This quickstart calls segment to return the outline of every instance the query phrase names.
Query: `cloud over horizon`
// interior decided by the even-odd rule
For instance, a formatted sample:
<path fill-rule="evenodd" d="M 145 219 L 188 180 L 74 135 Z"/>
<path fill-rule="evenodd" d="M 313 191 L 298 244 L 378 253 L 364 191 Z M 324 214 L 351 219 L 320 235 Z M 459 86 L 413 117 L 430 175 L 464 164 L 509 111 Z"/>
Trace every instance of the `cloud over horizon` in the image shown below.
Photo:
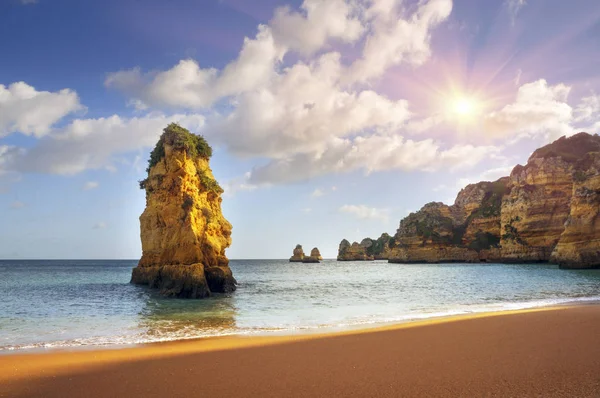
<path fill-rule="evenodd" d="M 579 126 L 598 127 L 600 102 L 595 94 L 584 97 L 577 106 L 567 103 L 571 87 L 563 83 L 551 84 L 542 79 L 519 85 L 514 101 L 481 115 L 486 145 L 474 144 L 460 136 L 427 136 L 428 129 L 454 129 L 447 119 L 434 115 L 416 116 L 413 106 L 400 91 L 395 99 L 375 88 L 375 83 L 387 73 L 401 65 L 416 68 L 432 58 L 431 40 L 437 29 L 449 18 L 453 8 L 452 0 L 432 0 L 419 2 L 413 7 L 402 7 L 399 1 L 305 0 L 297 11 L 288 6 L 276 8 L 268 24 L 258 25 L 255 38 L 245 38 L 237 56 L 221 68 L 201 67 L 195 59 L 182 59 L 170 69 L 144 72 L 140 67 L 109 73 L 104 81 L 106 88 L 119 90 L 141 112 L 132 117 L 117 115 L 95 118 L 75 118 L 65 125 L 65 118 L 85 109 L 75 91 L 66 89 L 55 92 L 41 91 L 22 81 L 0 86 L 0 137 L 20 133 L 38 138 L 35 145 L 25 148 L 14 145 L 0 145 L 0 172 L 36 172 L 71 175 L 92 169 L 113 169 L 115 156 L 152 147 L 166 123 L 178 122 L 241 159 L 259 159 L 258 163 L 241 176 L 225 184 L 231 191 L 252 190 L 262 185 L 295 183 L 330 174 L 361 172 L 365 174 L 390 170 L 406 172 L 447 170 L 458 171 L 473 167 L 485 159 L 499 155 L 505 146 L 524 137 L 543 137 L 548 140 L 575 133 Z M 516 13 L 525 5 L 524 1 L 508 1 L 507 7 Z"/>

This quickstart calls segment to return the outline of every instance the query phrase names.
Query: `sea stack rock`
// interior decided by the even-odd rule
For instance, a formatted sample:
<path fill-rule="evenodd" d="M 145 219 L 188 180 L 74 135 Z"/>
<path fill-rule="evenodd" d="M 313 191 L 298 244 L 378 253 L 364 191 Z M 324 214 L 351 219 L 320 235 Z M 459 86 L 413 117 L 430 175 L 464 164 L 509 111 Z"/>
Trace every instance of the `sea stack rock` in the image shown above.
<path fill-rule="evenodd" d="M 290 257 L 289 262 L 302 262 L 305 256 L 304 255 L 303 249 L 301 245 L 299 244 L 298 244 L 293 251 L 293 255 L 294 256 Z"/>
<path fill-rule="evenodd" d="M 302 261 L 304 263 L 319 263 L 323 259 L 318 248 L 314 247 L 311 251 L 310 256 L 306 257 L 306 255 Z"/>
<path fill-rule="evenodd" d="M 316 247 L 311 250 L 311 257 L 314 257 L 318 259 L 319 260 L 323 260 L 323 259 L 318 248 L 317 249 Z"/>
<path fill-rule="evenodd" d="M 159 290 L 163 296 L 185 298 L 201 298 L 209 296 L 213 292 L 230 292 L 236 290 L 236 282 L 228 265 L 225 249 L 230 246 L 232 226 L 223 216 L 221 210 L 221 195 L 223 191 L 215 179 L 209 166 L 212 150 L 203 137 L 195 135 L 176 124 L 170 124 L 164 131 L 150 156 L 147 179 L 140 181 L 140 188 L 146 190 L 146 209 L 140 217 L 142 250 L 142 257 L 137 267 L 133 269 L 131 283 L 148 285 Z"/>

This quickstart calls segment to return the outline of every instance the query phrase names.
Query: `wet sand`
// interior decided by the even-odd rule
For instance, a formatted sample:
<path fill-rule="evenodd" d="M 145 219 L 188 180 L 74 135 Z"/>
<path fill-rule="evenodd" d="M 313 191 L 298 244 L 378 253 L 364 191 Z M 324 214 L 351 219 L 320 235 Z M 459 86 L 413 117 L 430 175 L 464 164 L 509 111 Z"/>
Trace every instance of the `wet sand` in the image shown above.
<path fill-rule="evenodd" d="M 600 397 L 600 304 L 528 311 L 484 314 L 442 319 L 332 334 L 264 337 L 231 337 L 145 345 L 132 348 L 108 350 L 12 354 L 0 356 L 0 397 L 354 397 Z"/>

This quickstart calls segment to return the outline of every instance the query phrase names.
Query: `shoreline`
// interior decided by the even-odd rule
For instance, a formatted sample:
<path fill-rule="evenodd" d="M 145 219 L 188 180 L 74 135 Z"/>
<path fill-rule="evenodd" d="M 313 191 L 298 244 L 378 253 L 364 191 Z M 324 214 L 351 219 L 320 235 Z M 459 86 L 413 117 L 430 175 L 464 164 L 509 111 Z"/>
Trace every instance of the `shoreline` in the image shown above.
<path fill-rule="evenodd" d="M 307 334 L 283 336 L 223 337 L 156 343 L 120 349 L 59 351 L 44 353 L 23 353 L 0 356 L 0 396 L 87 396 L 96 397 L 130 395 L 162 396 L 177 395 L 197 389 L 215 396 L 231 396 L 235 391 L 238 396 L 368 396 L 377 395 L 403 380 L 390 396 L 417 393 L 453 396 L 469 393 L 473 397 L 487 391 L 523 396 L 543 390 L 546 396 L 554 396 L 548 388 L 567 388 L 571 396 L 589 396 L 586 391 L 600 391 L 600 379 L 589 371 L 600 366 L 600 348 L 595 331 L 600 330 L 600 303 L 463 315 L 326 334 Z M 494 389 L 485 385 L 475 388 L 467 382 L 468 390 L 460 390 L 475 372 L 483 380 L 500 380 Z M 205 383 L 207 373 L 217 377 L 220 368 L 227 384 Z M 361 368 L 360 376 L 370 386 L 356 385 L 356 366 Z M 288 383 L 298 387 L 306 384 L 311 393 L 289 390 Z M 327 382 L 336 386 L 335 391 L 328 391 Z M 528 375 L 523 382 L 521 373 Z M 532 369 L 541 373 L 531 375 Z M 369 377 L 380 381 L 371 383 Z"/>
<path fill-rule="evenodd" d="M 70 345 L 42 346 L 19 348 L 8 348 L 0 349 L 0 358 L 9 356 L 35 354 L 50 354 L 59 353 L 122 350 L 141 348 L 154 345 L 202 341 L 210 341 L 214 339 L 232 339 L 277 338 L 311 336 L 334 336 L 340 334 L 357 333 L 400 328 L 414 324 L 418 326 L 424 324 L 442 322 L 446 320 L 450 321 L 541 310 L 556 309 L 589 305 L 600 305 L 600 296 L 585 297 L 565 299 L 552 299 L 552 302 L 539 304 L 542 300 L 527 302 L 503 303 L 493 303 L 489 305 L 506 305 L 515 304 L 518 308 L 511 308 L 462 310 L 455 313 L 451 310 L 429 313 L 421 313 L 409 315 L 404 318 L 395 320 L 336 325 L 322 325 L 276 330 L 252 331 L 247 333 L 239 332 L 234 332 L 227 334 L 189 337 L 127 343 L 86 344 Z M 45 343 L 51 345 L 59 342 Z"/>

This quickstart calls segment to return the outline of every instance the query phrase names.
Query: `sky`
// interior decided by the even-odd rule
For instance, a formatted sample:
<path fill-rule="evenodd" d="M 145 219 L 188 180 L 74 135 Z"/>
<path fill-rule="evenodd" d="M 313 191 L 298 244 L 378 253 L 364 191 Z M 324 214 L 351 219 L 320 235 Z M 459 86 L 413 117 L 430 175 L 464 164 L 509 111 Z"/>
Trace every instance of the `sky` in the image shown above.
<path fill-rule="evenodd" d="M 298 242 L 307 250 L 317 246 L 325 258 L 335 258 L 339 242 L 395 233 L 401 219 L 430 201 L 451 203 L 465 184 L 507 176 L 516 164 L 524 164 L 533 150 L 562 136 L 584 131 L 600 132 L 600 3 L 596 0 L 302 0 L 144 0 L 0 0 L 0 258 L 51 259 L 135 259 L 140 257 L 139 216 L 145 207 L 145 195 L 136 182 L 144 178 L 148 155 L 166 125 L 173 121 L 206 138 L 215 150 L 210 166 L 224 189 L 223 213 L 233 226 L 233 243 L 227 252 L 229 258 L 288 258 Z"/>

